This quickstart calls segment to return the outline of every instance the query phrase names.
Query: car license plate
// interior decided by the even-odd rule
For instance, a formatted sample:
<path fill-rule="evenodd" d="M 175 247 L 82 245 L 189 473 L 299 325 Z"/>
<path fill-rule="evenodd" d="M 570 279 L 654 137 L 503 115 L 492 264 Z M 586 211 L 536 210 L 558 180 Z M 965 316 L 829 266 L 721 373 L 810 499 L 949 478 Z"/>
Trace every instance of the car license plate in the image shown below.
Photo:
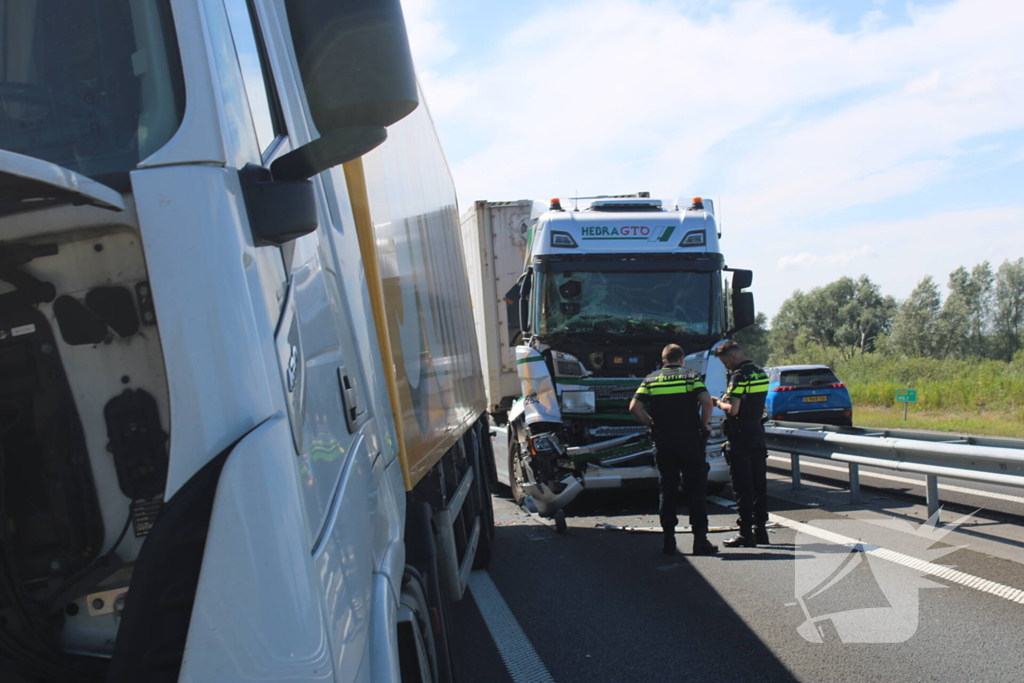
<path fill-rule="evenodd" d="M 807 403 L 818 402 L 826 402 L 829 397 L 822 395 L 820 396 L 807 396 L 803 398 L 803 402 Z"/>

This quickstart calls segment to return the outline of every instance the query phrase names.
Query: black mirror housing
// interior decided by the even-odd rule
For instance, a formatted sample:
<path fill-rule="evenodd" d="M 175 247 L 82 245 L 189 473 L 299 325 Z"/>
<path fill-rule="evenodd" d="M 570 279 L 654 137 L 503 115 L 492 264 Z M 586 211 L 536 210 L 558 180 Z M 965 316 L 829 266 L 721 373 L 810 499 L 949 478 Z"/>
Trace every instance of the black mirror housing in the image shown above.
<path fill-rule="evenodd" d="M 400 0 L 285 0 L 292 40 L 310 112 L 320 138 L 278 159 L 274 165 L 275 177 L 287 180 L 310 177 L 330 167 L 356 158 L 377 146 L 386 138 L 385 128 L 410 114 L 419 104 L 418 89 Z"/>
<path fill-rule="evenodd" d="M 750 292 L 740 292 L 734 289 L 732 295 L 733 317 L 733 328 L 729 335 L 751 326 L 755 321 L 755 310 L 753 294 Z"/>
<path fill-rule="evenodd" d="M 297 180 L 274 180 L 269 169 L 253 164 L 248 164 L 238 172 L 254 241 L 257 246 L 280 246 L 292 240 L 315 231 L 318 225 L 317 205 L 312 181 L 307 179 Z"/>
<path fill-rule="evenodd" d="M 750 287 L 752 283 L 752 278 L 753 274 L 751 270 L 732 269 L 732 289 L 735 291 L 739 291 Z"/>

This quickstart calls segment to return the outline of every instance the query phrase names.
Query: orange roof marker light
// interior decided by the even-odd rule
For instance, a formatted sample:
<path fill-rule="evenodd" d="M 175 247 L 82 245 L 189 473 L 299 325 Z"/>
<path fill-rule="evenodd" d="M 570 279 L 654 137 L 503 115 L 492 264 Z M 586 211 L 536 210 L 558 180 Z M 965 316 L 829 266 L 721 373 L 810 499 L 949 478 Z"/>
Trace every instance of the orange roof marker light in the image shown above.
<path fill-rule="evenodd" d="M 690 208 L 692 210 L 700 210 L 704 209 L 702 197 L 693 197 L 692 204 Z"/>
<path fill-rule="evenodd" d="M 550 210 L 555 211 L 563 211 L 563 209 L 560 202 L 560 198 L 552 198 L 550 201 Z"/>

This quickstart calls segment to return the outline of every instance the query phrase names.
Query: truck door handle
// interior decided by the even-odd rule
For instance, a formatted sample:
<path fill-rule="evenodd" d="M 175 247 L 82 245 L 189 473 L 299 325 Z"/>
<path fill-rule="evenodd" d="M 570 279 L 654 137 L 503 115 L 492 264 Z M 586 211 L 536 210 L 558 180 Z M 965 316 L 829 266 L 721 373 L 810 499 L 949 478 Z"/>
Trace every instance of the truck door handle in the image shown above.
<path fill-rule="evenodd" d="M 339 382 L 342 396 L 343 408 L 349 432 L 354 434 L 367 416 L 365 407 L 361 403 L 355 377 L 347 372 L 344 365 L 338 367 Z"/>

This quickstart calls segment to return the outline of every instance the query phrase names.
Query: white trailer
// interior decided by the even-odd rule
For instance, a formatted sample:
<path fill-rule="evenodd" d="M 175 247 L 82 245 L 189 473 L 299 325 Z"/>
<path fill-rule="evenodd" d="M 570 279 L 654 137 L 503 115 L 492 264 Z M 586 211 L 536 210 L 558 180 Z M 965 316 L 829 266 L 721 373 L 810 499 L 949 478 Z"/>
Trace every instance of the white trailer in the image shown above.
<path fill-rule="evenodd" d="M 20 683 L 174 681 L 336 681 L 340 683 L 451 681 L 458 666 L 447 620 L 450 603 L 462 596 L 471 567 L 487 562 L 493 525 L 488 488 L 494 476 L 453 184 L 431 120 L 420 99 L 398 0 L 46 0 L 13 4 L 1 13 L 0 252 L 0 679 Z"/>
<path fill-rule="evenodd" d="M 483 370 L 489 412 L 495 415 L 506 413 L 511 407 L 512 399 L 519 395 L 520 383 L 516 368 L 515 346 L 521 342 L 522 332 L 519 321 L 518 300 L 518 281 L 523 272 L 527 252 L 528 236 L 535 223 L 534 203 L 530 200 L 496 202 L 478 201 L 461 218 L 462 239 L 466 256 L 479 353 Z"/>

